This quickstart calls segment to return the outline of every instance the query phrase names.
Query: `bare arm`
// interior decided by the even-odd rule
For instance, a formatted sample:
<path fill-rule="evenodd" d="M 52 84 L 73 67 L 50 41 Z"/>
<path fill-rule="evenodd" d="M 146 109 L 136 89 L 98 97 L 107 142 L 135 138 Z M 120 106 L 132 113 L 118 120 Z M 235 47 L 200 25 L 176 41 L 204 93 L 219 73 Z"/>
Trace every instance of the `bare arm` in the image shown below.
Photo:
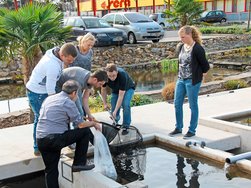
<path fill-rule="evenodd" d="M 107 101 L 107 91 L 106 87 L 101 87 L 101 91 L 102 101 L 104 105 L 104 109 L 107 109 L 108 108 Z"/>
<path fill-rule="evenodd" d="M 124 90 L 119 90 L 119 94 L 117 102 L 115 108 L 113 112 L 113 116 L 116 117 L 117 112 L 120 107 L 121 107 L 123 100 L 125 92 Z"/>
<path fill-rule="evenodd" d="M 94 127 L 96 128 L 94 129 L 101 131 L 101 125 L 99 123 L 92 121 L 85 121 L 79 124 L 78 125 L 79 128 Z"/>
<path fill-rule="evenodd" d="M 91 114 L 88 101 L 90 94 L 91 90 L 90 89 L 86 89 L 84 92 L 83 96 L 82 100 L 83 98 L 83 105 L 85 112 L 87 115 L 89 120 L 93 120 L 94 118 Z"/>

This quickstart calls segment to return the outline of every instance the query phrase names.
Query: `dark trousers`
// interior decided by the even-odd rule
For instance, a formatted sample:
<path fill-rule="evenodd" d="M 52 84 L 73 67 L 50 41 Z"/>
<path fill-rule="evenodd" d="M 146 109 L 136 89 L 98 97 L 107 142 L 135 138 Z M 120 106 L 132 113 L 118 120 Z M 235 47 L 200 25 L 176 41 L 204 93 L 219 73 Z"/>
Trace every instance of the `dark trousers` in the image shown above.
<path fill-rule="evenodd" d="M 43 138 L 37 139 L 38 148 L 41 153 L 45 166 L 45 175 L 46 187 L 49 188 L 59 188 L 58 179 L 58 164 L 60 157 L 61 149 L 76 142 L 75 156 L 74 157 L 73 165 L 85 165 L 87 160 L 86 155 L 88 150 L 88 146 L 91 133 L 90 129 L 88 128 L 84 128 L 80 129 L 76 129 L 67 131 L 62 134 L 51 134 Z"/>

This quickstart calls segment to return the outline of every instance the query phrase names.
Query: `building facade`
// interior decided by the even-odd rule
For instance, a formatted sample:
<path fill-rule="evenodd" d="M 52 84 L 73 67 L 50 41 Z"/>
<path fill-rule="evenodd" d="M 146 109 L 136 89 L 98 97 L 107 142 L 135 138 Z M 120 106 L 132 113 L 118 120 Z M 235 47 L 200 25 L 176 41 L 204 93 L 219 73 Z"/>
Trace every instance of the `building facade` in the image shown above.
<path fill-rule="evenodd" d="M 95 15 L 101 17 L 109 12 L 122 11 L 137 11 L 142 13 L 148 15 L 154 12 L 162 12 L 169 8 L 173 1 L 174 0 L 80 0 L 80 10 L 83 15 Z M 225 11 L 230 18 L 237 19 L 242 19 L 246 18 L 249 8 L 250 0 L 196 0 L 202 3 L 204 10 L 221 10 Z"/>

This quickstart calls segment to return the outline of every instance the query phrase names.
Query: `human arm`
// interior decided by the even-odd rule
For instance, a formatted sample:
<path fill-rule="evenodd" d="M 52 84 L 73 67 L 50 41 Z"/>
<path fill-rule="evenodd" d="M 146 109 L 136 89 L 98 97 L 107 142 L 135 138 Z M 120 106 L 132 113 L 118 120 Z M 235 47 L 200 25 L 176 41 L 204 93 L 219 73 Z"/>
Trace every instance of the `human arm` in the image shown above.
<path fill-rule="evenodd" d="M 92 121 L 84 121 L 83 123 L 83 119 L 80 114 L 78 110 L 76 105 L 75 105 L 74 101 L 70 100 L 67 100 L 64 105 L 64 109 L 68 116 L 70 121 L 71 122 L 76 123 L 74 124 L 78 125 L 78 128 L 93 127 L 94 127 L 98 130 L 101 130 L 101 126 L 98 122 Z"/>
<path fill-rule="evenodd" d="M 116 115 L 118 111 L 122 104 L 124 98 L 125 90 L 119 90 L 118 100 L 117 101 L 114 111 L 111 113 L 113 113 L 113 117 L 116 117 Z"/>
<path fill-rule="evenodd" d="M 83 105 L 86 115 L 87 113 L 88 119 L 89 120 L 93 120 L 95 119 L 91 114 L 88 101 L 89 100 L 90 92 L 91 94 L 91 89 L 85 89 L 83 95 L 83 99 L 82 97 L 83 101 Z"/>
<path fill-rule="evenodd" d="M 95 129 L 101 131 L 101 124 L 94 121 L 85 121 L 83 122 L 78 124 L 78 128 L 79 128 L 94 127 Z"/>
<path fill-rule="evenodd" d="M 104 109 L 107 109 L 108 108 L 107 101 L 107 88 L 105 87 L 101 87 L 101 93 L 103 105 L 104 105 Z"/>
<path fill-rule="evenodd" d="M 206 57 L 206 55 L 205 51 L 203 47 L 199 45 L 196 46 L 196 52 L 195 50 L 196 56 L 196 57 L 198 61 L 201 66 L 202 72 L 204 76 L 204 73 L 207 73 L 210 68 L 208 61 Z"/>

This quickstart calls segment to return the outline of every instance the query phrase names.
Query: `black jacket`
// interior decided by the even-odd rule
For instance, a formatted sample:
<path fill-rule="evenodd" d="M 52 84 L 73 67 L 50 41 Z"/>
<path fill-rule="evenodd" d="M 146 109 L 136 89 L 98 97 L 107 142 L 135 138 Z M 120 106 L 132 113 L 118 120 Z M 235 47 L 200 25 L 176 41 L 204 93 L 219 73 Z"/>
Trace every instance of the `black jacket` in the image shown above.
<path fill-rule="evenodd" d="M 192 70 L 192 84 L 194 85 L 202 81 L 203 75 L 203 73 L 206 73 L 210 68 L 208 61 L 207 61 L 204 48 L 198 43 L 195 43 L 192 50 L 191 54 Z M 178 52 L 179 54 L 184 44 L 182 44 L 178 46 Z M 178 62 L 179 64 L 179 61 Z"/>

